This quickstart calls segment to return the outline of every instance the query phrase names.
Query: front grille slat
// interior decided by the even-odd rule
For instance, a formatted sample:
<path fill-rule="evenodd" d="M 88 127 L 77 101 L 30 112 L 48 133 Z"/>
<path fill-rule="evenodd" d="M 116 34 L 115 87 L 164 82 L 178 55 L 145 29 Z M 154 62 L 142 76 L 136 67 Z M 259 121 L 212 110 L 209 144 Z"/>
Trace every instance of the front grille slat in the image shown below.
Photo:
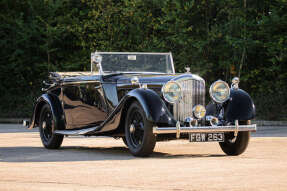
<path fill-rule="evenodd" d="M 204 81 L 199 80 L 191 78 L 189 79 L 180 80 L 176 81 L 180 84 L 182 91 L 182 97 L 179 102 L 175 103 L 173 109 L 174 117 L 176 120 L 183 121 L 188 117 L 192 117 L 192 109 L 195 105 L 202 104 L 200 105 L 205 105 L 205 86 Z"/>

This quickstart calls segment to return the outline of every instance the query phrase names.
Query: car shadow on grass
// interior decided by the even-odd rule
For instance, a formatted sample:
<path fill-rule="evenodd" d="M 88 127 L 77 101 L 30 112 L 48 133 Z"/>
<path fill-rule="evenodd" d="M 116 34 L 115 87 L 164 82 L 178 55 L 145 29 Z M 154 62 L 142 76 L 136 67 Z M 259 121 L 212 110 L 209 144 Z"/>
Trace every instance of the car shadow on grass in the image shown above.
<path fill-rule="evenodd" d="M 195 158 L 218 157 L 226 157 L 226 155 L 222 154 L 177 154 L 158 152 L 155 151 L 150 157 L 140 158 L 142 157 L 135 157 L 131 155 L 127 147 L 94 147 L 72 146 L 64 146 L 59 149 L 55 150 L 46 149 L 42 147 L 0 147 L 0 163 L 3 162 L 58 162 L 81 161 L 91 161 L 114 160 L 141 160 L 156 159 L 154 158 L 161 159 L 184 158 Z"/>

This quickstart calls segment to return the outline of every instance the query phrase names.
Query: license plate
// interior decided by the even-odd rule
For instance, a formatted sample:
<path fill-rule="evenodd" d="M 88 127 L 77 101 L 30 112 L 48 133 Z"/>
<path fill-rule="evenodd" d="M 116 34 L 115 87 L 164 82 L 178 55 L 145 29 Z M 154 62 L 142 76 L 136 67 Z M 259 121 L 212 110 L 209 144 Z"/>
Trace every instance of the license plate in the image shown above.
<path fill-rule="evenodd" d="M 189 141 L 192 142 L 224 142 L 224 133 L 190 133 L 189 136 Z"/>

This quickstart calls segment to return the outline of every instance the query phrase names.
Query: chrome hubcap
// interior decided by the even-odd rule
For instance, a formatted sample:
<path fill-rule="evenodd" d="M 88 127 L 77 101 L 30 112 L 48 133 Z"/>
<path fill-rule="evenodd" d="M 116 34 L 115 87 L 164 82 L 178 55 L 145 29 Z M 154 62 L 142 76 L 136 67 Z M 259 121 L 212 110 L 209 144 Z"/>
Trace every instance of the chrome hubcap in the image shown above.
<path fill-rule="evenodd" d="M 46 129 L 46 125 L 47 127 L 46 122 L 45 120 L 42 124 L 42 128 L 45 129 Z"/>
<path fill-rule="evenodd" d="M 131 124 L 130 127 L 130 133 L 134 133 L 135 132 L 135 128 L 134 124 Z"/>

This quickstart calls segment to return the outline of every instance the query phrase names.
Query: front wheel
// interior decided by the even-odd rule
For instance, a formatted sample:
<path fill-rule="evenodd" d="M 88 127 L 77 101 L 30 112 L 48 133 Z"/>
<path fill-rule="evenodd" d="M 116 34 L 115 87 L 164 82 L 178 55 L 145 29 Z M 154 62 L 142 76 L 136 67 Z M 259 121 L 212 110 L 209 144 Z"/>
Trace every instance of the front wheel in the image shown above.
<path fill-rule="evenodd" d="M 63 139 L 63 135 L 60 135 L 54 134 L 55 128 L 54 119 L 51 110 L 50 106 L 47 104 L 42 107 L 42 109 L 40 115 L 39 123 L 39 127 L 40 135 L 43 146 L 49 149 L 56 149 L 60 147 L 62 143 Z"/>
<path fill-rule="evenodd" d="M 156 140 L 155 136 L 152 131 L 153 126 L 146 118 L 145 113 L 139 103 L 135 101 L 131 105 L 128 110 L 127 115 L 125 126 L 125 137 L 127 145 L 130 151 L 134 156 L 138 156 L 142 157 L 150 155 L 152 153 L 155 146 Z"/>
<path fill-rule="evenodd" d="M 225 140 L 224 142 L 220 142 L 219 144 L 224 153 L 228 154 L 226 155 L 230 155 L 234 156 L 242 154 L 246 149 L 249 143 L 250 136 L 250 132 L 246 131 L 247 132 L 243 131 L 242 132 L 238 132 L 238 135 L 235 137 L 233 132 L 227 133 L 225 133 Z M 245 123 L 240 123 L 243 124 L 247 124 Z"/>

